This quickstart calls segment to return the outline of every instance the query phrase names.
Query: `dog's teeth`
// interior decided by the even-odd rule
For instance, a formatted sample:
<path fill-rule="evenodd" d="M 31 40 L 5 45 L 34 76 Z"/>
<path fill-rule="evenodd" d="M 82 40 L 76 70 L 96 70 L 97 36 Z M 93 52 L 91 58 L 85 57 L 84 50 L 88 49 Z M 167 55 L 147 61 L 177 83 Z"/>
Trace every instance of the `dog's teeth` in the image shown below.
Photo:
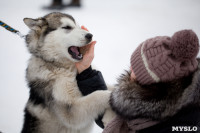
<path fill-rule="evenodd" d="M 84 56 L 81 54 L 77 56 L 80 58 L 82 58 Z"/>

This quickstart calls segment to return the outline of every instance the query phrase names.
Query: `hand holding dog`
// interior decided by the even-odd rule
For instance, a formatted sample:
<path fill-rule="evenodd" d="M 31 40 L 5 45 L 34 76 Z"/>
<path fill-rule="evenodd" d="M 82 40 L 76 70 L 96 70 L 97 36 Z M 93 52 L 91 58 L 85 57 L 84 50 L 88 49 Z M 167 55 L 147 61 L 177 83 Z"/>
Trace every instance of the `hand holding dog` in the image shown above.
<path fill-rule="evenodd" d="M 97 41 L 94 41 L 92 42 L 86 46 L 84 47 L 88 47 L 85 49 L 88 49 L 83 57 L 83 59 L 79 62 L 75 63 L 77 69 L 79 74 L 85 70 L 85 69 L 89 68 L 93 60 L 94 56 L 94 49 L 96 42 Z"/>
<path fill-rule="evenodd" d="M 96 42 L 97 41 L 92 41 L 91 43 L 86 46 L 85 47 L 86 51 L 84 55 L 83 54 L 83 59 L 79 62 L 75 63 L 77 69 L 79 74 L 85 70 L 85 69 L 89 68 L 93 60 L 94 56 L 94 49 Z M 87 31 L 88 31 L 87 28 L 86 28 L 83 26 L 81 26 L 81 28 Z"/>

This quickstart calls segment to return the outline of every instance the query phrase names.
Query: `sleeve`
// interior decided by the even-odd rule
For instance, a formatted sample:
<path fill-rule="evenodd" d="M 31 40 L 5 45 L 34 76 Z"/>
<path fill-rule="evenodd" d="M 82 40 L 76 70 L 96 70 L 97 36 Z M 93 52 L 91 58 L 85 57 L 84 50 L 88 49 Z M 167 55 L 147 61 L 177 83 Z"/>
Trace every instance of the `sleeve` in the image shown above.
<path fill-rule="evenodd" d="M 107 90 L 107 86 L 106 85 L 103 77 L 100 71 L 92 70 L 91 65 L 89 68 L 85 70 L 81 73 L 77 75 L 76 80 L 77 78 L 77 82 L 80 92 L 81 90 L 82 95 L 85 96 L 95 91 L 100 90 Z M 99 115 L 97 119 L 95 121 L 98 126 L 102 128 L 104 128 L 103 121 L 102 123 L 103 114 Z"/>
<path fill-rule="evenodd" d="M 103 77 L 100 71 L 92 70 L 91 65 L 89 68 L 85 70 L 81 73 L 77 75 L 76 80 L 77 78 L 77 82 L 79 89 L 83 95 L 84 96 L 85 96 L 95 91 L 100 90 L 107 90 L 107 86 L 106 85 Z"/>

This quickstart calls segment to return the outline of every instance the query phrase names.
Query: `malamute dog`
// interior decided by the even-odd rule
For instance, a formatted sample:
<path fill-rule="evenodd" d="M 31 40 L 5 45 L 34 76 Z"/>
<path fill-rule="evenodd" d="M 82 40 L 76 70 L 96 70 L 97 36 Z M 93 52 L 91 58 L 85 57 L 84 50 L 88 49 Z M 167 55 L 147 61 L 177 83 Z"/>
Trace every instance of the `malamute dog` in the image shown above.
<path fill-rule="evenodd" d="M 89 133 L 94 119 L 106 109 L 109 105 L 108 101 L 109 101 L 110 91 L 96 91 L 88 95 L 83 97 L 77 86 L 76 78 L 77 72 L 75 65 L 75 63 L 81 60 L 84 56 L 80 52 L 81 47 L 86 45 L 92 41 L 92 34 L 80 28 L 76 23 L 73 17 L 69 15 L 61 13 L 51 13 L 43 17 L 36 19 L 27 18 L 23 19 L 25 23 L 31 30 L 26 37 L 26 41 L 28 49 L 32 55 L 29 62 L 26 74 L 26 78 L 30 89 L 30 95 L 25 108 L 25 114 L 24 125 L 21 133 Z"/>

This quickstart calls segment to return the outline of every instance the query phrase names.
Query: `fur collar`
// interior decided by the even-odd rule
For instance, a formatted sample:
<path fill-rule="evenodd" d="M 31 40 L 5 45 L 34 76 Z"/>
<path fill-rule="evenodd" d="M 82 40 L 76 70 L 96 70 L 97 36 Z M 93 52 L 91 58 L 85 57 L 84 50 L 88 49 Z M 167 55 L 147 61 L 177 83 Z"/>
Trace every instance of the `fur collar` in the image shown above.
<path fill-rule="evenodd" d="M 135 82 L 130 80 L 130 72 L 126 71 L 126 73 L 121 75 L 116 86 L 111 95 L 110 102 L 111 106 L 116 113 L 126 119 L 143 118 L 149 118 L 155 120 L 163 120 L 174 115 L 179 111 L 184 108 L 191 106 L 195 106 L 200 107 L 200 61 L 198 60 L 199 63 L 198 68 L 194 73 L 188 76 L 181 79 L 175 80 L 171 82 L 154 84 L 147 86 L 142 86 Z"/>

